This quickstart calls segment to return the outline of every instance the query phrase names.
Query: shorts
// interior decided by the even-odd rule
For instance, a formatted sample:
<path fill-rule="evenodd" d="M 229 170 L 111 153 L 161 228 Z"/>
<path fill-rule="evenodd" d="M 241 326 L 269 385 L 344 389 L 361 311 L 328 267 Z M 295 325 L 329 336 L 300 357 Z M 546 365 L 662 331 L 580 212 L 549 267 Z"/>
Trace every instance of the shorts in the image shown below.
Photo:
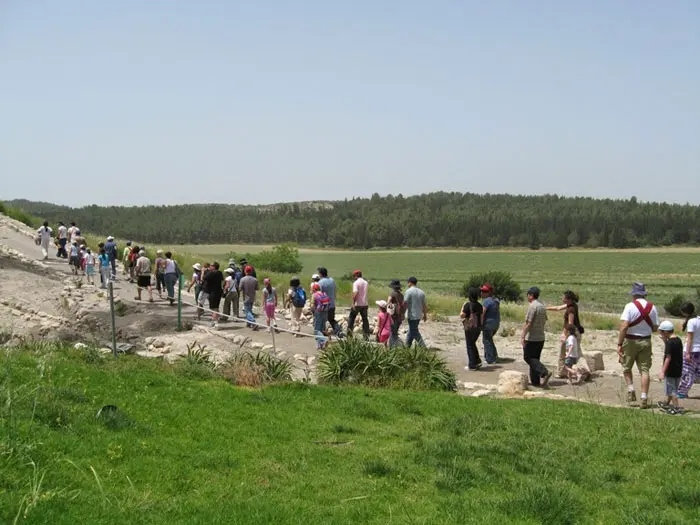
<path fill-rule="evenodd" d="M 80 266 L 80 260 L 78 256 L 70 256 L 69 263 L 69 265 L 74 266 L 77 268 L 81 267 Z"/>
<path fill-rule="evenodd" d="M 89 276 L 93 276 L 95 272 L 95 270 L 94 265 L 87 265 L 85 269 L 86 271 L 86 275 Z"/>
<path fill-rule="evenodd" d="M 267 317 L 270 318 L 274 318 L 276 309 L 274 303 L 266 303 L 264 306 L 264 311 Z"/>
<path fill-rule="evenodd" d="M 678 390 L 680 383 L 680 377 L 671 377 L 665 376 L 665 388 L 666 396 L 673 397 L 678 397 Z"/>
<path fill-rule="evenodd" d="M 623 360 L 622 365 L 625 372 L 631 371 L 635 363 L 640 373 L 648 374 L 650 370 L 652 362 L 652 346 L 651 339 L 625 339 L 623 346 Z"/>
<path fill-rule="evenodd" d="M 578 362 L 579 358 L 577 357 L 566 357 L 564 363 L 566 367 L 570 368 L 572 367 Z"/>
<path fill-rule="evenodd" d="M 221 295 L 215 295 L 207 294 L 209 297 L 209 306 L 211 310 L 218 311 L 220 304 L 221 299 Z"/>
<path fill-rule="evenodd" d="M 199 293 L 198 297 L 197 302 L 200 307 L 203 307 L 209 302 L 210 294 L 206 292 L 204 292 L 200 290 Z"/>
<path fill-rule="evenodd" d="M 150 275 L 146 276 L 138 276 L 137 281 L 137 285 L 141 288 L 146 288 L 150 286 L 151 286 L 151 279 Z"/>

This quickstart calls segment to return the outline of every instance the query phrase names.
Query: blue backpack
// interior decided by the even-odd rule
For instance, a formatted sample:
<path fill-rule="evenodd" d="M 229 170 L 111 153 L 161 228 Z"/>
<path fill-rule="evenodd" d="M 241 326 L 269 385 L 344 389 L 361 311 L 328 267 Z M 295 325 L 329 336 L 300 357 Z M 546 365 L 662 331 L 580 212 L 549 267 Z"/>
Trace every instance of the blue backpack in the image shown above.
<path fill-rule="evenodd" d="M 306 303 L 306 293 L 302 287 L 298 287 L 293 291 L 291 300 L 294 307 L 304 307 Z"/>

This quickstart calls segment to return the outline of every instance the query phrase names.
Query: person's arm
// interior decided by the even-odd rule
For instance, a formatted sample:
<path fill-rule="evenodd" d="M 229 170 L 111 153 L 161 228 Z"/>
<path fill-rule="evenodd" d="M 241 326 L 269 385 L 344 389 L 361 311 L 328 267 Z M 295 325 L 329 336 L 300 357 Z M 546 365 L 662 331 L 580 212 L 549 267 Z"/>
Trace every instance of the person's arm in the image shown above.
<path fill-rule="evenodd" d="M 546 307 L 546 310 L 549 311 L 562 311 L 566 309 L 567 307 L 566 303 L 561 305 L 557 306 L 550 306 Z"/>
<path fill-rule="evenodd" d="M 532 324 L 533 318 L 533 314 L 529 308 L 526 314 L 526 319 L 523 328 L 521 340 L 521 344 L 524 348 L 526 341 L 526 336 L 530 329 Z"/>
<path fill-rule="evenodd" d="M 359 292 L 357 286 L 357 282 L 356 280 L 353 284 L 352 293 L 351 307 L 353 310 L 356 306 L 357 297 L 359 296 Z"/>
<path fill-rule="evenodd" d="M 688 331 L 686 337 L 686 344 L 684 356 L 684 359 L 689 362 L 692 360 L 692 347 L 694 339 L 694 332 Z"/>
<path fill-rule="evenodd" d="M 618 336 L 617 352 L 619 357 L 622 358 L 623 354 L 623 345 L 629 326 L 630 322 L 625 320 L 621 324 L 619 331 Z"/>
<path fill-rule="evenodd" d="M 468 303 L 465 303 L 462 308 L 459 315 L 461 319 L 466 319 L 468 314 L 466 313 Z"/>
<path fill-rule="evenodd" d="M 423 321 L 426 322 L 427 320 L 427 312 L 428 314 L 427 302 L 424 297 L 422 307 L 423 318 Z"/>
<path fill-rule="evenodd" d="M 659 374 L 659 379 L 662 380 L 664 379 L 667 372 L 667 370 L 670 365 L 671 360 L 671 356 L 667 355 L 664 360 L 663 365 L 662 363 L 662 368 Z"/>

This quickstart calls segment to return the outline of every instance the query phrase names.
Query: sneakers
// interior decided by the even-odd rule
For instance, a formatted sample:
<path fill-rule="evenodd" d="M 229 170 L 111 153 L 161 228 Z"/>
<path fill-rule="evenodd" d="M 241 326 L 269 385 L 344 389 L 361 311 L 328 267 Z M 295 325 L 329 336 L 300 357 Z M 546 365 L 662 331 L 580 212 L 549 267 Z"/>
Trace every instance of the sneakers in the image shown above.
<path fill-rule="evenodd" d="M 552 372 L 550 372 L 548 371 L 546 375 L 542 378 L 541 386 L 543 389 L 547 389 L 549 381 L 552 376 Z"/>
<path fill-rule="evenodd" d="M 678 393 L 677 397 L 679 398 L 677 399 L 687 399 L 688 396 L 685 394 Z"/>
<path fill-rule="evenodd" d="M 637 400 L 635 391 L 629 391 L 628 390 L 626 399 L 628 403 L 636 402 L 636 400 Z"/>
<path fill-rule="evenodd" d="M 648 409 L 649 407 L 648 398 L 642 398 L 641 401 L 640 408 L 643 409 Z"/>

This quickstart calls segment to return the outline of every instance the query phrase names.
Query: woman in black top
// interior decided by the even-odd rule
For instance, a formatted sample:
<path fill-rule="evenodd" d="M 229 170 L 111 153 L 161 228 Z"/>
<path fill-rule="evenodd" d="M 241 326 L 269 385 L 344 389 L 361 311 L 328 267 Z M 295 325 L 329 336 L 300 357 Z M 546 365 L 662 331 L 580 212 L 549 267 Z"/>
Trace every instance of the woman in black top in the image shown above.
<path fill-rule="evenodd" d="M 547 311 L 564 311 L 563 328 L 558 365 L 557 378 L 564 378 L 568 377 L 564 364 L 566 353 L 566 347 L 565 342 L 568 335 L 566 327 L 572 325 L 576 327 L 575 335 L 578 341 L 580 351 L 581 346 L 581 336 L 584 332 L 579 316 L 578 295 L 570 290 L 568 290 L 563 293 L 562 305 L 551 307 L 547 307 Z"/>
<path fill-rule="evenodd" d="M 471 287 L 468 291 L 468 301 L 464 303 L 460 315 L 464 326 L 466 343 L 468 360 L 467 370 L 478 370 L 482 367 L 482 363 L 476 343 L 481 333 L 482 327 L 482 320 L 483 306 L 479 303 L 480 289 Z"/>

